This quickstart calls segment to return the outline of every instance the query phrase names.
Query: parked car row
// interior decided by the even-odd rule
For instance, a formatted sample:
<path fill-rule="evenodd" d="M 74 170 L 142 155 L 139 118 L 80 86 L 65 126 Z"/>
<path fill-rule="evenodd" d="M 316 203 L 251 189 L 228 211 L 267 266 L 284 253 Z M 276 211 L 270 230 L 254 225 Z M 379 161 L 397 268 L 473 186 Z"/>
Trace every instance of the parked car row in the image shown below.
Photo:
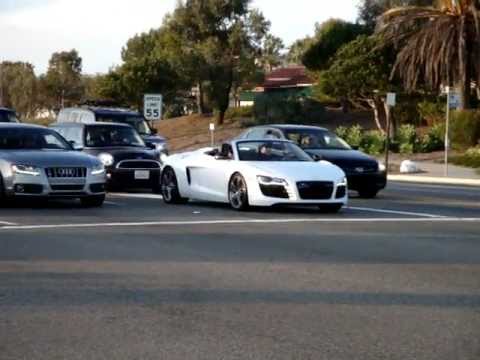
<path fill-rule="evenodd" d="M 386 186 L 386 169 L 374 159 L 354 149 L 328 130 L 312 126 L 274 125 L 255 127 L 247 130 L 236 139 L 217 148 L 210 147 L 191 152 L 168 156 L 166 141 L 152 130 L 141 114 L 122 109 L 72 108 L 61 111 L 56 122 L 49 128 L 31 125 L 18 124 L 10 113 L 10 121 L 0 122 L 0 200 L 11 197 L 79 198 L 84 206 L 101 206 L 104 200 L 106 191 L 127 188 L 146 188 L 156 193 L 161 193 L 166 204 L 183 203 L 190 199 L 228 203 L 236 210 L 244 210 L 251 206 L 296 205 L 314 205 L 325 211 L 336 212 L 348 203 L 348 189 L 357 190 L 362 197 L 373 197 Z"/>

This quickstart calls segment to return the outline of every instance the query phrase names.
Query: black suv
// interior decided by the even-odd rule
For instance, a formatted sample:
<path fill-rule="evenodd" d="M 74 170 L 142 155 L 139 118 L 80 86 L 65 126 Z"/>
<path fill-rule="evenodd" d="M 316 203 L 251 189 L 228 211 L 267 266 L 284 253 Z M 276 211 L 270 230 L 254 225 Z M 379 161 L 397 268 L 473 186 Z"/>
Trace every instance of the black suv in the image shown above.
<path fill-rule="evenodd" d="M 284 139 L 292 141 L 297 144 L 305 151 L 314 158 L 326 160 L 340 167 L 347 175 L 349 189 L 357 191 L 361 197 L 368 198 L 372 198 L 376 196 L 378 192 L 386 187 L 387 181 L 386 167 L 375 159 L 361 152 L 351 148 L 346 142 L 327 129 L 313 126 L 291 125 L 267 125 L 250 128 L 239 136 L 240 139 Z"/>
<path fill-rule="evenodd" d="M 96 156 L 106 166 L 107 176 L 107 185 L 110 190 L 125 188 L 150 188 L 157 194 L 160 190 L 160 170 L 161 166 L 159 160 L 160 153 L 155 149 L 153 145 L 147 146 L 134 128 L 127 124 L 101 123 L 96 122 L 91 124 L 73 123 L 56 123 L 50 126 L 71 143 L 75 149 Z"/>
<path fill-rule="evenodd" d="M 18 119 L 15 111 L 11 109 L 5 108 L 0 107 L 0 123 L 5 123 L 9 122 L 14 123 L 18 123 L 19 121 Z"/>

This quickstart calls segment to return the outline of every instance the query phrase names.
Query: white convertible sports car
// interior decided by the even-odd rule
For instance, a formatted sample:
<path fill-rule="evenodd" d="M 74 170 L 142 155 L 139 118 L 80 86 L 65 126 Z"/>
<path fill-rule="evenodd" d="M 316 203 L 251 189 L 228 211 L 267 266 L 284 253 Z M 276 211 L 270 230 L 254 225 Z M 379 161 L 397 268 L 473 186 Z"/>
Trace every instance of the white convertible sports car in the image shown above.
<path fill-rule="evenodd" d="M 237 140 L 222 145 L 221 148 L 206 148 L 191 152 L 173 155 L 165 159 L 161 177 L 162 183 L 161 187 L 163 198 L 166 203 L 184 203 L 191 199 L 224 203 L 229 203 L 235 210 L 244 210 L 251 206 L 296 205 L 314 205 L 327 212 L 337 212 L 348 202 L 347 182 L 345 174 L 340 168 L 326 161 L 315 161 L 299 147 L 290 141 L 278 140 Z"/>

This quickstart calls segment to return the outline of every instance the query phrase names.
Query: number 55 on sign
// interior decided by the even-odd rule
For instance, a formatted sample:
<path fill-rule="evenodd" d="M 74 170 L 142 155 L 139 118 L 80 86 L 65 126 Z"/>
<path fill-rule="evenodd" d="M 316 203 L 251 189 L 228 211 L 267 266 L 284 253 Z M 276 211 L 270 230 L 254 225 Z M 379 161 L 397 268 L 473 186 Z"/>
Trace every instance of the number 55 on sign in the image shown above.
<path fill-rule="evenodd" d="M 158 94 L 144 94 L 144 116 L 147 120 L 152 121 L 160 120 L 162 117 L 162 109 L 163 99 L 162 95 Z"/>

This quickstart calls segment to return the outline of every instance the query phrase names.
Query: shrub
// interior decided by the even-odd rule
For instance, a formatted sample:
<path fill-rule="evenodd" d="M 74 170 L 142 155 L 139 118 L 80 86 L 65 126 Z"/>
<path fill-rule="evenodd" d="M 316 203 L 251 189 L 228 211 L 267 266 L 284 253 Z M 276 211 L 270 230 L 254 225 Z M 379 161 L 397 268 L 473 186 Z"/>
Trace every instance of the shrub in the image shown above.
<path fill-rule="evenodd" d="M 345 139 L 350 146 L 358 148 L 361 146 L 363 137 L 363 128 L 359 125 L 353 125 L 348 131 L 347 135 Z"/>
<path fill-rule="evenodd" d="M 419 150 L 424 153 L 429 153 L 435 151 L 439 151 L 444 150 L 444 146 L 445 128 L 444 124 L 439 123 L 435 125 L 430 128 L 428 133 L 424 135 L 420 142 Z"/>
<path fill-rule="evenodd" d="M 453 163 L 458 165 L 476 168 L 480 168 L 480 147 L 474 147 L 476 148 L 471 148 L 466 151 L 464 155 L 458 156 L 453 158 L 452 161 Z"/>
<path fill-rule="evenodd" d="M 480 136 L 480 111 L 476 110 L 468 110 L 464 111 L 456 111 L 452 114 L 450 135 L 453 145 L 460 148 L 464 148 L 473 147 L 479 144 Z"/>
<path fill-rule="evenodd" d="M 433 102 L 425 100 L 417 104 L 419 115 L 425 122 L 429 126 L 433 126 L 444 121 L 445 119 L 445 114 L 446 104 L 439 102 Z"/>
<path fill-rule="evenodd" d="M 253 106 L 245 106 L 241 107 L 232 107 L 227 110 L 226 115 L 225 114 L 226 119 L 241 119 L 252 118 L 253 116 Z"/>
<path fill-rule="evenodd" d="M 339 126 L 335 131 L 336 135 L 345 140 L 346 142 L 348 137 L 349 128 L 343 126 Z"/>
<path fill-rule="evenodd" d="M 398 129 L 397 140 L 399 144 L 399 149 L 400 153 L 405 154 L 410 154 L 414 153 L 416 149 L 417 139 L 416 128 L 412 125 L 403 125 Z"/>
<path fill-rule="evenodd" d="M 385 143 L 386 137 L 379 131 L 370 131 L 364 133 L 361 143 L 360 149 L 365 152 L 372 155 L 378 155 L 384 152 L 385 147 Z"/>

